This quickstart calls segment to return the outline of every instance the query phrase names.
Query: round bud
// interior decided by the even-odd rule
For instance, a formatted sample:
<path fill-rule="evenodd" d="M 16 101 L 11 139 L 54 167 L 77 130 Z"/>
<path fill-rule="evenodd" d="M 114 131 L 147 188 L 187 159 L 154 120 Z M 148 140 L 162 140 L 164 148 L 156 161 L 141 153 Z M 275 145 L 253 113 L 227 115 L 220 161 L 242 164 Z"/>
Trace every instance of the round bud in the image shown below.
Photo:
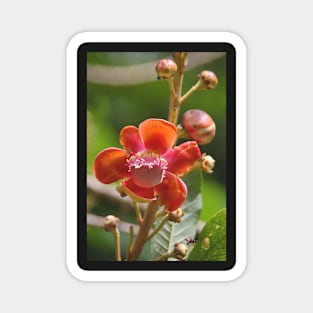
<path fill-rule="evenodd" d="M 174 248 L 174 253 L 176 258 L 180 260 L 181 260 L 187 255 L 188 249 L 183 243 L 175 243 Z"/>
<path fill-rule="evenodd" d="M 106 231 L 111 232 L 115 230 L 118 225 L 120 221 L 120 219 L 119 218 L 112 215 L 107 215 L 109 216 L 104 217 L 103 222 L 100 226 L 102 228 Z"/>
<path fill-rule="evenodd" d="M 167 79 L 171 77 L 175 74 L 177 70 L 177 66 L 175 62 L 173 60 L 169 59 L 162 59 L 156 64 L 155 69 L 158 75 L 158 77 L 165 79 Z"/>
<path fill-rule="evenodd" d="M 181 221 L 181 217 L 184 216 L 184 211 L 180 208 L 177 209 L 177 210 L 169 212 L 168 215 L 169 222 L 170 221 L 177 223 L 180 223 Z"/>
<path fill-rule="evenodd" d="M 196 141 L 199 145 L 207 144 L 211 142 L 215 136 L 216 130 L 216 126 L 214 121 L 210 115 L 204 111 L 195 109 L 184 112 L 182 119 L 182 123 L 184 127 L 190 138 Z"/>
<path fill-rule="evenodd" d="M 218 82 L 218 79 L 214 72 L 205 70 L 206 71 L 202 71 L 198 76 L 198 77 L 201 82 L 199 89 L 209 89 L 209 90 L 213 89 L 217 86 Z"/>
<path fill-rule="evenodd" d="M 206 155 L 204 153 L 200 161 L 201 162 L 201 166 L 202 170 L 209 174 L 213 173 L 213 169 L 215 164 L 215 160 L 210 155 Z"/>

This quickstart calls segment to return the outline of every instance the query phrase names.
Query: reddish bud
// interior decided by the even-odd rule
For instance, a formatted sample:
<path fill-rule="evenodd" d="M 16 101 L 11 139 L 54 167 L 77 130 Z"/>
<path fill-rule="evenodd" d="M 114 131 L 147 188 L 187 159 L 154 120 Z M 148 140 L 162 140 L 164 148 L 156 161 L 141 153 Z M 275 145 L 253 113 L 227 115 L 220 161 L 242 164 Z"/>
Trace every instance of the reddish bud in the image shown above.
<path fill-rule="evenodd" d="M 201 83 L 199 89 L 209 89 L 209 90 L 213 89 L 217 86 L 218 82 L 218 79 L 214 72 L 209 71 L 205 70 L 206 71 L 202 71 L 198 76 L 199 79 Z"/>
<path fill-rule="evenodd" d="M 177 66 L 175 62 L 173 60 L 169 59 L 162 59 L 156 64 L 155 69 L 158 75 L 158 77 L 162 78 L 167 79 L 171 77 L 175 74 L 177 70 Z"/>
<path fill-rule="evenodd" d="M 181 260 L 187 255 L 188 249 L 183 243 L 176 243 L 174 246 L 174 253 L 176 258 L 180 260 Z"/>
<path fill-rule="evenodd" d="M 185 112 L 182 118 L 182 122 L 183 126 L 191 139 L 195 140 L 199 145 L 207 144 L 211 142 L 215 136 L 216 130 L 216 126 L 214 121 L 210 115 L 204 111 L 195 109 Z"/>
<path fill-rule="evenodd" d="M 177 209 L 177 210 L 169 212 L 168 215 L 169 222 L 170 221 L 177 223 L 180 223 L 181 221 L 181 217 L 184 216 L 184 211 L 180 208 Z"/>
<path fill-rule="evenodd" d="M 100 226 L 102 228 L 106 231 L 111 232 L 113 232 L 119 224 L 120 220 L 119 218 L 112 215 L 107 215 L 109 216 L 104 217 L 103 222 Z"/>
<path fill-rule="evenodd" d="M 201 166 L 202 170 L 209 174 L 213 173 L 213 169 L 215 164 L 215 160 L 210 155 L 206 155 L 204 154 L 201 159 L 200 162 L 201 162 Z"/>

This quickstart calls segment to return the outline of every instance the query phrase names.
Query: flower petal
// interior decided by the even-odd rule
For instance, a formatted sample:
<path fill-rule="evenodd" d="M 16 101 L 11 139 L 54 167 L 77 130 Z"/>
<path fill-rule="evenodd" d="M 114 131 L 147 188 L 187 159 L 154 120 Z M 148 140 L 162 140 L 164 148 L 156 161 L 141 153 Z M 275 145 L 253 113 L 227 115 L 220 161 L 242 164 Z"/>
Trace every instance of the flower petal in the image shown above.
<path fill-rule="evenodd" d="M 180 144 L 182 145 L 177 146 L 170 150 L 162 156 L 168 161 L 167 171 L 171 172 L 179 176 L 186 174 L 195 164 L 195 162 L 201 158 L 201 152 L 198 145 L 195 141 L 190 141 Z"/>
<path fill-rule="evenodd" d="M 126 181 L 122 181 L 123 189 L 124 192 L 132 199 L 138 202 L 150 202 L 156 199 L 153 188 L 146 188 L 140 187 L 134 183 L 133 179 L 132 178 Z"/>
<path fill-rule="evenodd" d="M 134 126 L 126 126 L 121 130 L 120 135 L 120 142 L 126 150 L 135 153 L 145 150 L 145 148 L 140 137 L 138 128 Z"/>
<path fill-rule="evenodd" d="M 178 209 L 183 203 L 187 195 L 187 188 L 184 182 L 179 178 L 173 174 L 167 171 L 166 176 L 161 184 L 155 187 L 155 191 L 159 194 L 160 198 L 160 204 L 165 206 L 168 211 L 174 211 Z"/>
<path fill-rule="evenodd" d="M 154 152 L 160 155 L 166 152 L 171 148 L 175 141 L 177 136 L 177 131 L 176 126 L 172 123 L 162 119 L 147 119 L 139 125 L 139 132 L 143 142 L 147 150 Z"/>
<path fill-rule="evenodd" d="M 94 161 L 94 174 L 97 179 L 101 182 L 105 184 L 109 184 L 118 180 L 122 178 L 129 177 L 130 175 L 126 162 L 126 151 L 118 148 L 108 148 L 101 151 L 96 157 Z"/>

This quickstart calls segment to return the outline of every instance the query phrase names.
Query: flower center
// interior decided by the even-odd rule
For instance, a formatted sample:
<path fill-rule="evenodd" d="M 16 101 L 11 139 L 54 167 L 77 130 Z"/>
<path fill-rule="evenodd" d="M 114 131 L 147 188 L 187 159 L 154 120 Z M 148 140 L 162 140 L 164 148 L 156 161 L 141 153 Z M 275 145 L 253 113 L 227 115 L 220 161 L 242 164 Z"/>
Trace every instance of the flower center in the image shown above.
<path fill-rule="evenodd" d="M 155 153 L 151 152 L 143 151 L 145 152 L 140 152 L 133 155 L 127 160 L 128 171 L 131 172 L 134 183 L 139 186 L 145 188 L 149 188 L 155 186 L 159 184 L 163 181 L 167 167 L 167 161 L 159 155 Z"/>

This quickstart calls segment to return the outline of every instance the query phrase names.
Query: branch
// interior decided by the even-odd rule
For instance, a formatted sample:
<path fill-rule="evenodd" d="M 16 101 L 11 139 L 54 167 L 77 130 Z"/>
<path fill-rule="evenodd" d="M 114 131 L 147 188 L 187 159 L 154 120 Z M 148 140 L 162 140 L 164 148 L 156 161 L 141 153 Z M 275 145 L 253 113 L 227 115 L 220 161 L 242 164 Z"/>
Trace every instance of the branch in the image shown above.
<path fill-rule="evenodd" d="M 104 217 L 99 216 L 89 213 L 87 213 L 87 225 L 97 226 L 98 227 L 102 224 L 103 220 Z M 133 226 L 134 234 L 136 235 L 138 232 L 139 228 L 137 225 L 133 225 L 133 224 L 121 221 L 120 222 L 118 226 L 118 227 L 120 231 L 125 233 L 129 233 L 129 227 L 132 226 Z"/>
<path fill-rule="evenodd" d="M 102 224 L 103 220 L 104 217 L 89 213 L 87 213 L 87 225 L 98 226 L 99 226 Z M 134 235 L 137 235 L 139 228 L 138 226 L 127 222 L 121 221 L 120 221 L 119 225 L 119 229 L 120 231 L 125 233 L 129 233 L 129 227 L 132 226 L 133 226 L 134 231 Z M 198 221 L 197 228 L 197 233 L 200 233 L 205 223 L 201 221 Z M 153 233 L 152 232 L 151 230 L 149 234 Z"/>
<path fill-rule="evenodd" d="M 124 208 L 133 210 L 133 201 L 128 197 L 121 197 L 119 193 L 116 191 L 115 186 L 111 185 L 106 185 L 101 183 L 94 177 L 90 175 L 87 175 L 87 192 L 99 198 Z M 143 206 L 138 205 L 143 209 L 145 207 Z"/>
<path fill-rule="evenodd" d="M 127 66 L 116 66 L 94 65 L 88 65 L 87 70 L 87 80 L 93 83 L 110 85 L 114 86 L 123 85 L 135 85 L 152 81 L 155 81 L 157 76 L 155 70 L 155 61 L 146 63 Z M 188 55 L 186 70 L 190 70 L 194 68 L 213 61 L 225 55 L 225 52 L 190 52 Z"/>

